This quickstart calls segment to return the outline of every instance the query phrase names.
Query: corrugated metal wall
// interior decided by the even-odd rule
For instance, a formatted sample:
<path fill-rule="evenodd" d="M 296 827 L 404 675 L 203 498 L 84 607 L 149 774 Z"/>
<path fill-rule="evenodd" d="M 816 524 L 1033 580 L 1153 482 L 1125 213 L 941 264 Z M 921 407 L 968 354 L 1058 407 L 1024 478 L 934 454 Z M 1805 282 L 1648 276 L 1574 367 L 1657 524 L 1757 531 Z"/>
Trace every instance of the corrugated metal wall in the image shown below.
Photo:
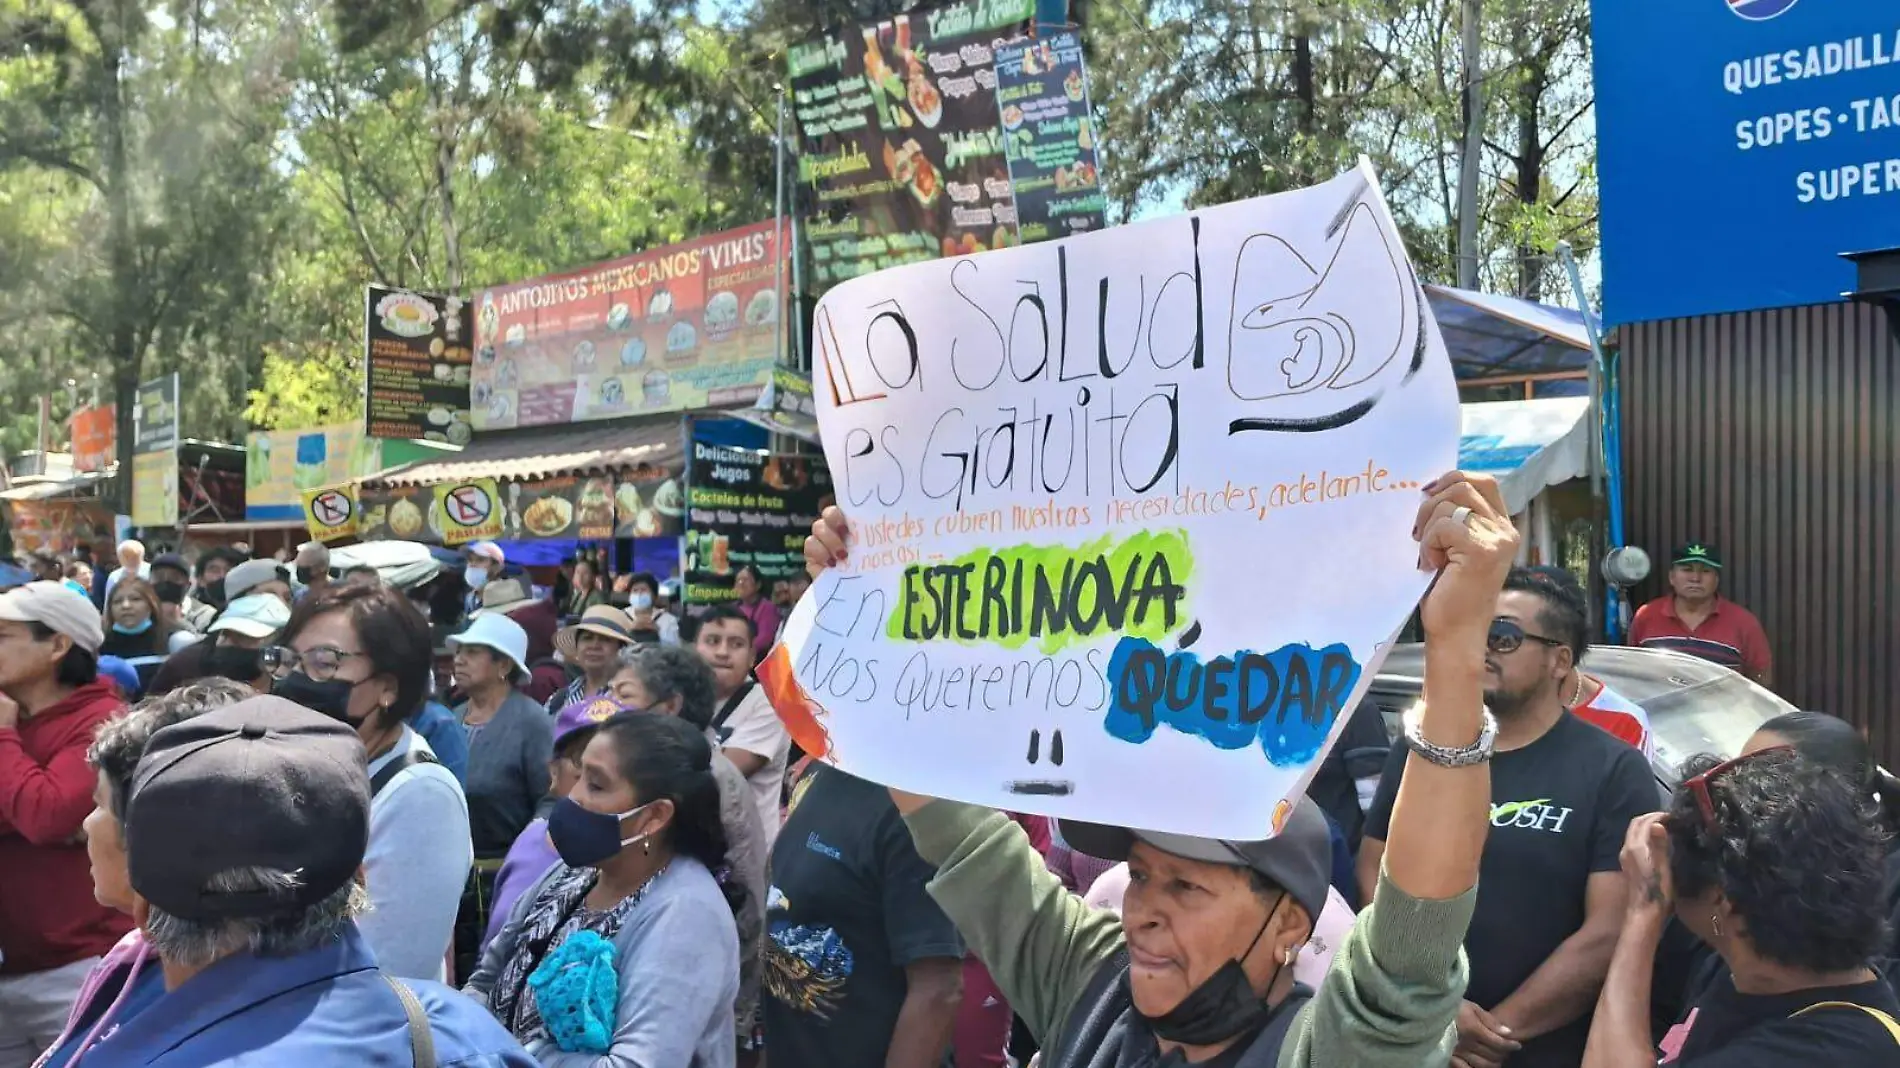
<path fill-rule="evenodd" d="M 1900 768 L 1900 494 L 1900 352 L 1880 311 L 1864 305 L 1839 304 L 1647 323 L 1620 328 L 1629 539 L 1659 558 L 1686 538 L 1713 540 L 1727 556 L 1723 591 L 1760 616 L 1774 650 L 1774 688 L 1797 706 L 1837 713 L 1864 727 L 1888 768 Z M 1653 597 L 1663 591 L 1660 570 L 1638 593 Z"/>

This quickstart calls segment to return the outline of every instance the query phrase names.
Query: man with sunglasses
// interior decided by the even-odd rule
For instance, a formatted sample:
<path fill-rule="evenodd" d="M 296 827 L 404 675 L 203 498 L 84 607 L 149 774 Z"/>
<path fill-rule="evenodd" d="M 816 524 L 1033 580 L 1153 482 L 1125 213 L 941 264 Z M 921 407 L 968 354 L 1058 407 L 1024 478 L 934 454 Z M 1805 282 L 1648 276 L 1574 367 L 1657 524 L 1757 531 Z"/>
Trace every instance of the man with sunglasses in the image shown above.
<path fill-rule="evenodd" d="M 1566 711 L 1564 689 L 1587 642 L 1587 606 L 1577 585 L 1520 567 L 1507 576 L 1487 639 L 1484 700 L 1499 724 L 1492 773 L 1490 828 L 1482 860 L 1476 911 L 1464 944 L 1471 967 L 1452 1068 L 1577 1068 L 1582 1059 L 1592 1011 L 1625 916 L 1626 885 L 1618 856 L 1631 819 L 1659 808 L 1660 793 L 1640 751 Z M 1395 747 L 1368 815 L 1358 868 L 1363 887 L 1376 882 L 1404 763 L 1404 747 Z"/>

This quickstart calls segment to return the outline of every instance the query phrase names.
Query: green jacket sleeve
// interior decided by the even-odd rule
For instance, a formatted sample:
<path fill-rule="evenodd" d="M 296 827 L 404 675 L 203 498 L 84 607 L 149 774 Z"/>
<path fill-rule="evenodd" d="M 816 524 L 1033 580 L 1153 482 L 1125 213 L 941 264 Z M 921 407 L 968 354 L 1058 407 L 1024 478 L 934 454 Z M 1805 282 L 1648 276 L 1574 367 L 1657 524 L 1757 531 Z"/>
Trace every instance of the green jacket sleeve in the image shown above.
<path fill-rule="evenodd" d="M 1056 1047 L 1060 1029 L 1090 978 L 1124 943 L 1119 919 L 1115 914 L 1090 909 L 1048 871 L 1020 826 L 992 809 L 939 800 L 905 818 L 920 855 L 939 870 L 927 888 L 1044 1048 Z"/>
<path fill-rule="evenodd" d="M 1359 917 L 1344 940 L 1314 999 L 1304 1009 L 1278 1059 L 1278 1068 L 1332 1068 L 1343 1064 L 1361 1068 L 1416 1068 L 1446 1065 L 1456 1043 L 1455 1023 L 1468 977 L 1462 944 L 1475 904 L 1476 888 L 1452 899 L 1439 901 L 1411 898 L 1382 875 L 1372 904 Z"/>

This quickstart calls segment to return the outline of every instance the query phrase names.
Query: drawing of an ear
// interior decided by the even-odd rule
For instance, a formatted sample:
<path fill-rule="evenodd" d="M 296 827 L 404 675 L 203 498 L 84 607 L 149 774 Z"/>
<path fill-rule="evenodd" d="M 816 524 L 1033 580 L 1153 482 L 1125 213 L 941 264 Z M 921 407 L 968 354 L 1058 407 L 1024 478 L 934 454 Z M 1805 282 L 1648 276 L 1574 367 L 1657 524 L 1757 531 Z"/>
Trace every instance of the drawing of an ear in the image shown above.
<path fill-rule="evenodd" d="M 1394 361 L 1417 324 L 1415 320 L 1415 297 L 1409 291 L 1403 251 L 1386 235 L 1371 207 L 1362 203 L 1352 209 L 1321 280 L 1304 302 L 1304 314 L 1320 316 L 1349 325 L 1351 347 L 1344 362 L 1326 382 L 1333 389 L 1349 389 L 1370 381 Z"/>

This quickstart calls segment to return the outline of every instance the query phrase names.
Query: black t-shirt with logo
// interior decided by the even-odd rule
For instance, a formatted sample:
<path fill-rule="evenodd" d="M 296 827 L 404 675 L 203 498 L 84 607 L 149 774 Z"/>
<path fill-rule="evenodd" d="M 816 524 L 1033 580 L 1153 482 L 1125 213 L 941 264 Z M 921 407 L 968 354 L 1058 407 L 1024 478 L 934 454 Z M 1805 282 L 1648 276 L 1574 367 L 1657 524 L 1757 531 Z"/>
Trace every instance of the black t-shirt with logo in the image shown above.
<path fill-rule="evenodd" d="M 775 842 L 768 904 L 764 1012 L 767 1058 L 773 1068 L 882 1068 L 907 991 L 905 965 L 929 958 L 961 959 L 964 951 L 955 927 L 924 890 L 936 871 L 920 857 L 886 789 L 820 764 L 809 776 Z"/>
<path fill-rule="evenodd" d="M 1491 763 L 1491 825 L 1481 862 L 1476 908 L 1465 942 L 1471 973 L 1465 999 L 1489 1010 L 1508 997 L 1583 923 L 1587 879 L 1595 873 L 1620 871 L 1620 851 L 1631 819 L 1659 809 L 1662 795 L 1647 763 L 1637 749 L 1566 713 L 1547 733 L 1526 747 L 1496 754 Z M 1574 1068 L 1580 1063 L 1589 1028 L 1589 1014 L 1572 1024 L 1528 1041 L 1508 1059 L 1510 1068 Z M 1385 840 L 1409 748 L 1401 744 L 1393 747 L 1367 819 L 1366 837 Z"/>
<path fill-rule="evenodd" d="M 1771 1068 L 1807 1064 L 1836 1068 L 1895 1068 L 1900 1065 L 1900 1001 L 1885 980 L 1774 995 L 1745 995 L 1737 992 L 1725 968 L 1694 1005 L 1686 1019 L 1662 1039 L 1663 1063 L 1684 1068 Z"/>

